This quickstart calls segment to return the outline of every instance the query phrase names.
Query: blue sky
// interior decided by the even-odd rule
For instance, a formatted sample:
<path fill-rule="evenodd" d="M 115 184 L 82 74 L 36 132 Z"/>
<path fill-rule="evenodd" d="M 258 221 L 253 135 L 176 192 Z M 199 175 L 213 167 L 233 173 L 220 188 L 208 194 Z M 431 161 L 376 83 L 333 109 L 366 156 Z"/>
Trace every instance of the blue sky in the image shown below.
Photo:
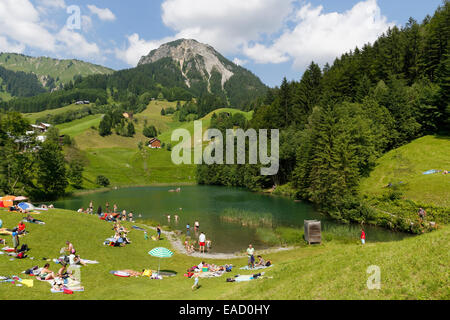
<path fill-rule="evenodd" d="M 338 0 L 172 0 L 0 0 L 0 52 L 18 52 L 34 56 L 48 56 L 58 58 L 75 58 L 107 66 L 117 70 L 135 66 L 140 57 L 163 43 L 180 38 L 193 38 L 213 46 L 226 57 L 250 70 L 271 86 L 278 85 L 285 75 L 288 79 L 299 79 L 308 64 L 313 60 L 321 65 L 333 61 L 335 57 L 355 47 L 373 41 L 391 25 L 403 26 L 411 16 L 420 22 L 428 14 L 432 15 L 442 1 L 438 0 Z M 72 6 L 79 8 L 80 16 L 76 11 L 66 12 Z M 80 26 L 76 25 L 77 20 L 70 17 L 80 17 Z"/>

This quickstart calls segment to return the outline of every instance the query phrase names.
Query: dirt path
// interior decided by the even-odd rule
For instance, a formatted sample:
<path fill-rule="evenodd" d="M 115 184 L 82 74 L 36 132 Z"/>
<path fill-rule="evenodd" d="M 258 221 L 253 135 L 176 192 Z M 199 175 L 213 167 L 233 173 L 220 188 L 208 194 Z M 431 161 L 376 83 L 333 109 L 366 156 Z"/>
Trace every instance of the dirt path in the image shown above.
<path fill-rule="evenodd" d="M 201 252 L 188 253 L 184 246 L 183 242 L 178 237 L 175 232 L 162 230 L 162 234 L 167 237 L 173 248 L 177 252 L 188 256 L 201 258 L 214 259 L 220 259 L 224 260 L 229 259 L 235 259 L 247 257 L 245 254 L 231 253 L 199 253 Z M 257 254 L 265 254 L 294 249 L 294 247 L 279 247 L 275 248 L 263 250 L 259 250 Z M 157 228 L 146 225 L 142 225 L 143 227 L 151 229 L 156 231 Z"/>

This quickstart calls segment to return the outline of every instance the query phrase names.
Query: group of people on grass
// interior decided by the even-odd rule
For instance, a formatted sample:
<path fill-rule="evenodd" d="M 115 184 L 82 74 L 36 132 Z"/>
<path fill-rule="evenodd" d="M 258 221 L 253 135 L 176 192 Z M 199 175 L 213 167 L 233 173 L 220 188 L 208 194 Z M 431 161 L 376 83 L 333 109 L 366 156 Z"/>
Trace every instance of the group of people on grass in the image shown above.
<path fill-rule="evenodd" d="M 127 221 L 134 222 L 134 215 L 132 211 L 127 213 L 126 209 L 119 213 L 118 207 L 115 203 L 113 206 L 113 211 L 110 210 L 109 202 L 106 202 L 104 211 L 101 205 L 97 209 L 97 214 L 102 220 L 115 222 L 118 221 Z M 80 213 L 94 214 L 93 200 L 91 200 L 87 209 L 81 208 L 77 210 Z"/>
<path fill-rule="evenodd" d="M 62 290 L 69 279 L 72 280 L 76 280 L 74 274 L 70 269 L 71 266 L 80 265 L 86 266 L 86 265 L 77 253 L 73 245 L 70 241 L 66 241 L 66 246 L 62 248 L 60 252 L 64 255 L 58 259 L 57 262 L 60 266 L 57 272 L 52 271 L 50 268 L 50 264 L 46 263 L 42 268 L 35 267 L 24 272 L 30 274 L 34 274 L 38 280 L 45 281 L 51 281 L 52 289 L 55 290 Z"/>
<path fill-rule="evenodd" d="M 268 267 L 272 264 L 271 260 L 264 260 L 262 256 L 260 255 L 257 256 L 258 260 L 256 263 L 255 256 L 255 250 L 252 245 L 251 243 L 247 249 L 248 262 L 248 266 L 251 270 L 252 269 L 256 267 Z"/>
<path fill-rule="evenodd" d="M 105 245 L 106 244 L 110 246 L 117 247 L 125 246 L 127 244 L 131 244 L 131 242 L 128 238 L 128 233 L 131 232 L 121 225 L 119 221 L 115 221 L 113 229 L 115 234 L 114 235 L 110 240 L 105 241 Z"/>
<path fill-rule="evenodd" d="M 208 239 L 206 239 L 206 236 L 204 232 L 201 232 L 198 238 L 198 242 L 195 240 L 191 242 L 190 240 L 190 236 L 187 236 L 185 240 L 184 245 L 186 252 L 190 253 L 194 253 L 197 249 L 200 253 L 204 253 L 210 251 L 212 246 L 212 241 Z M 198 249 L 197 247 L 198 244 Z"/>

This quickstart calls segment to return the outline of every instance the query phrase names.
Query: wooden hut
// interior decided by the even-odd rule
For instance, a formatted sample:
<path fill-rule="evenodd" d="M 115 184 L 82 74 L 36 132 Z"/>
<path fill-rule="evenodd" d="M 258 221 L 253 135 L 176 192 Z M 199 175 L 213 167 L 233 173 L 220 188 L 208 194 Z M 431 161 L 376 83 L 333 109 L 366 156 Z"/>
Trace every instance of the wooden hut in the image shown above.
<path fill-rule="evenodd" d="M 304 223 L 304 237 L 308 244 L 315 243 L 321 243 L 321 222 L 317 220 L 305 220 Z"/>

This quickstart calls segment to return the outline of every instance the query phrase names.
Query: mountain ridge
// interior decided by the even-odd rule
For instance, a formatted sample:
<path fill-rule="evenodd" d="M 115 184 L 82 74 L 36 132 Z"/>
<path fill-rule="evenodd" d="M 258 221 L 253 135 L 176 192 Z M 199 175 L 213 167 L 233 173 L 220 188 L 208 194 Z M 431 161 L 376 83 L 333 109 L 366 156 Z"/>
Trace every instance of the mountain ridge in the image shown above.
<path fill-rule="evenodd" d="M 68 83 L 73 80 L 75 76 L 86 76 L 94 74 L 109 74 L 114 72 L 114 70 L 100 65 L 87 62 L 77 59 L 60 59 L 42 56 L 36 57 L 16 53 L 0 52 L 0 65 L 6 69 L 16 72 L 22 72 L 35 74 L 42 86 L 50 90 Z"/>
<path fill-rule="evenodd" d="M 163 44 L 157 49 L 152 50 L 148 55 L 141 57 L 137 67 L 156 63 L 167 58 L 172 60 L 186 83 L 187 87 L 191 88 L 202 82 L 206 82 L 206 90 L 210 93 L 223 94 L 228 97 L 236 88 L 233 84 L 227 85 L 227 83 L 235 81 L 239 77 L 244 77 L 247 84 L 246 90 L 262 90 L 267 88 L 260 79 L 248 70 L 228 60 L 210 45 L 201 43 L 194 39 L 180 39 Z"/>

